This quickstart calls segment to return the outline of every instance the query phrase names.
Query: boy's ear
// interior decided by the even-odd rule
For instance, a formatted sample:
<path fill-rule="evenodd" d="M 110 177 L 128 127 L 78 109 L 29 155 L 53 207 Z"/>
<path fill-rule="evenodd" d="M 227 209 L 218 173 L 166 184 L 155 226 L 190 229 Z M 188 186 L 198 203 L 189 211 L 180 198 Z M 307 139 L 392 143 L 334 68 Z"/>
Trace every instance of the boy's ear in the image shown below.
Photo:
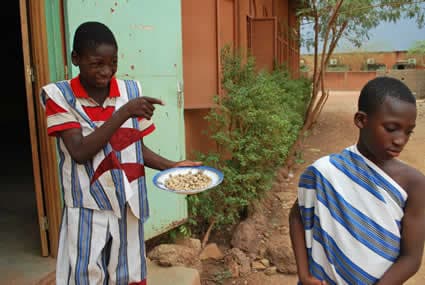
<path fill-rule="evenodd" d="M 74 51 L 72 51 L 71 55 L 71 59 L 72 63 L 74 66 L 78 66 L 79 64 L 79 58 L 78 54 Z"/>
<path fill-rule="evenodd" d="M 366 126 L 368 118 L 366 113 L 362 111 L 359 111 L 355 113 L 354 118 L 354 124 L 360 129 L 364 128 Z"/>

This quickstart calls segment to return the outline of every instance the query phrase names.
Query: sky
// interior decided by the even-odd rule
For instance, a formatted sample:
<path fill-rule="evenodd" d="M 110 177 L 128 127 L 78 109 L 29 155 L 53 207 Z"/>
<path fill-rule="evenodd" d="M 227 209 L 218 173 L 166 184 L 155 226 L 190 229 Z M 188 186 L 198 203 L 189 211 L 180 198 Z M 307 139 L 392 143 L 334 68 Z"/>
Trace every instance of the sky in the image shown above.
<path fill-rule="evenodd" d="M 355 47 L 349 43 L 341 39 L 341 41 L 335 52 L 364 51 L 384 51 L 407 50 L 412 46 L 415 41 L 420 40 L 425 40 L 425 27 L 419 29 L 414 19 L 401 19 L 396 23 L 382 23 L 374 29 L 369 32 L 370 39 L 359 48 Z M 307 51 L 305 47 L 301 47 L 301 54 L 312 53 L 313 50 Z"/>

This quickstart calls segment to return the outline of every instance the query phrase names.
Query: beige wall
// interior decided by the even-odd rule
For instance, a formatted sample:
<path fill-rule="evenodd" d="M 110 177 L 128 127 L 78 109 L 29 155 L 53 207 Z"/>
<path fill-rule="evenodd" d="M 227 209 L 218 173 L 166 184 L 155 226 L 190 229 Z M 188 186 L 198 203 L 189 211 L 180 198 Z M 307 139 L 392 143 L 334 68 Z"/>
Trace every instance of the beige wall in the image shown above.
<path fill-rule="evenodd" d="M 387 70 L 392 69 L 395 64 L 399 61 L 406 60 L 410 58 L 415 58 L 417 62 L 416 69 L 425 69 L 425 64 L 423 56 L 416 56 L 410 55 L 405 51 L 395 51 L 393 52 L 370 52 L 348 53 L 336 53 L 331 56 L 332 59 L 337 59 L 338 64 L 346 65 L 350 67 L 349 71 L 361 71 L 364 65 L 367 61 L 367 59 L 374 59 L 377 64 L 385 64 Z M 305 63 L 308 66 L 309 70 L 313 70 L 313 65 L 314 59 L 313 55 L 302 55 L 301 58 Z"/>
<path fill-rule="evenodd" d="M 404 82 L 411 90 L 415 95 L 417 98 L 421 99 L 425 98 L 425 70 L 418 70 L 414 71 L 410 70 L 392 70 L 388 72 L 379 72 L 378 71 L 377 76 L 384 76 L 382 75 L 393 77 L 398 79 Z"/>
<path fill-rule="evenodd" d="M 370 80 L 376 77 L 376 72 L 374 71 L 372 72 L 326 72 L 325 77 L 325 88 L 329 90 L 342 91 L 346 90 L 348 91 L 355 90 L 359 90 Z"/>
<path fill-rule="evenodd" d="M 357 72 L 353 71 L 337 72 L 325 72 L 325 89 L 337 91 L 360 91 L 365 84 L 370 80 L 378 76 L 388 76 L 396 78 L 404 82 L 415 95 L 419 99 L 425 98 L 425 70 L 389 70 L 385 71 L 361 71 Z"/>

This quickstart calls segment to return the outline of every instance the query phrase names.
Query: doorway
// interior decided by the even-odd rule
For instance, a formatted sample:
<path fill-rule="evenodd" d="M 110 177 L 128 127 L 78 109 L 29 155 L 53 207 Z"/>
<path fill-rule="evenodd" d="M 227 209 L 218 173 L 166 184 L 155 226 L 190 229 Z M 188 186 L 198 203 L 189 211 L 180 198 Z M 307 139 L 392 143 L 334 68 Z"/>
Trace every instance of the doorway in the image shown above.
<path fill-rule="evenodd" d="M 4 16 L 7 20 L 6 38 L 3 42 L 6 50 L 5 62 L 6 72 L 5 84 L 10 84 L 9 91 L 3 93 L 3 109 L 0 113 L 0 127 L 3 131 L 2 144 L 0 151 L 1 162 L 0 167 L 1 178 L 0 183 L 1 190 L 0 195 L 0 274 L 3 284 L 30 284 L 26 281 L 38 279 L 46 273 L 54 269 L 54 258 L 41 257 L 40 242 L 40 234 L 34 185 L 33 166 L 28 118 L 22 43 L 20 18 L 19 1 L 12 1 L 12 6 Z"/>

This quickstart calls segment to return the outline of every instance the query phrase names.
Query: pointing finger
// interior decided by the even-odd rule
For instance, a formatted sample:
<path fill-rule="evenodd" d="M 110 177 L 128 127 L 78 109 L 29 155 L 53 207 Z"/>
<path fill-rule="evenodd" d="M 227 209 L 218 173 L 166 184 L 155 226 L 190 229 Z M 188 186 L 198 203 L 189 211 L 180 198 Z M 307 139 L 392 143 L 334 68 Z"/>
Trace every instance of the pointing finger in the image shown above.
<path fill-rule="evenodd" d="M 164 102 L 161 100 L 156 98 L 148 97 L 143 97 L 145 100 L 152 104 L 155 104 L 164 105 Z"/>

